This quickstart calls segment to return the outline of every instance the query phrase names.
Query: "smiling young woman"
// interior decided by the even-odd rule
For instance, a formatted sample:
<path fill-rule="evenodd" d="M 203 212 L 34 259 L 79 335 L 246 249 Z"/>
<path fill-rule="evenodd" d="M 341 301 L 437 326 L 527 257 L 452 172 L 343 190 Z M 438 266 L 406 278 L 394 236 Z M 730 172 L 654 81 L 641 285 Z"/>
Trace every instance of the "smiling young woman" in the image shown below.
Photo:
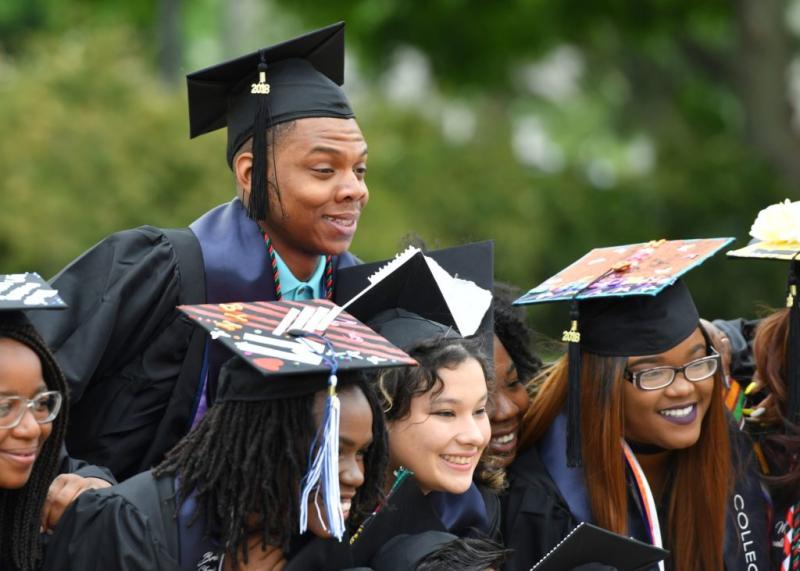
<path fill-rule="evenodd" d="M 413 534 L 431 531 L 445 531 L 461 537 L 495 535 L 499 527 L 499 503 L 494 493 L 474 484 L 473 477 L 480 458 L 490 439 L 490 427 L 486 406 L 491 385 L 486 364 L 478 341 L 443 335 L 445 327 L 429 322 L 439 335 L 427 336 L 406 350 L 419 364 L 405 370 L 383 371 L 374 382 L 386 419 L 389 442 L 389 465 L 386 488 L 388 498 L 365 523 L 354 538 L 354 563 L 367 566 L 386 543 L 401 534 Z"/>
<path fill-rule="evenodd" d="M 496 282 L 494 289 L 493 307 L 494 319 L 493 359 L 495 388 L 491 398 L 491 405 L 489 409 L 492 436 L 484 456 L 485 461 L 501 468 L 507 468 L 516 457 L 523 416 L 527 411 L 530 403 L 528 385 L 542 367 L 542 362 L 532 348 L 532 332 L 527 325 L 522 310 L 511 305 L 518 294 L 511 286 Z"/>
<path fill-rule="evenodd" d="M 629 509 L 631 474 L 619 443 L 624 439 L 632 450 L 647 479 L 659 515 L 661 532 L 672 555 L 673 569 L 722 569 L 722 547 L 725 535 L 725 510 L 734 482 L 728 427 L 722 396 L 722 379 L 718 370 L 710 368 L 703 379 L 691 381 L 678 372 L 669 386 L 654 390 L 643 390 L 625 379 L 627 371 L 645 370 L 637 359 L 596 355 L 584 352 L 581 397 L 583 408 L 581 423 L 584 488 L 592 521 L 614 532 L 628 535 L 644 533 L 643 540 L 647 541 L 646 523 L 635 511 L 633 519 Z M 567 359 L 562 359 L 553 369 L 526 419 L 526 429 L 522 437 L 522 449 L 530 449 L 533 443 L 542 441 L 556 422 L 567 398 Z M 700 358 L 711 358 L 701 330 L 697 327 L 688 338 L 664 353 L 647 357 L 649 363 L 670 367 L 681 367 Z"/>
<path fill-rule="evenodd" d="M 41 558 L 41 541 L 39 531 L 48 488 L 59 471 L 59 453 L 63 442 L 67 420 L 65 411 L 61 410 L 62 400 L 67 393 L 65 380 L 52 355 L 33 328 L 21 314 L 9 316 L 3 313 L 0 317 L 0 568 L 17 571 L 37 568 Z"/>
<path fill-rule="evenodd" d="M 725 239 L 716 242 L 681 241 L 616 248 L 638 264 L 606 261 L 608 271 L 591 261 L 610 258 L 608 250 L 586 256 L 591 278 L 580 281 L 576 291 L 565 294 L 571 305 L 572 328 L 564 336 L 570 343 L 568 354 L 554 365 L 524 419 L 519 455 L 509 470 L 510 490 L 505 499 L 504 534 L 508 546 L 515 549 L 509 569 L 528 569 L 583 520 L 670 551 L 670 556 L 659 569 L 687 571 L 726 571 L 769 568 L 768 501 L 762 492 L 750 444 L 728 418 L 724 404 L 725 383 L 720 357 L 702 326 L 692 296 L 683 281 L 664 280 L 655 293 L 629 294 L 639 284 L 656 282 L 649 274 L 637 275 L 625 284 L 625 271 L 632 267 L 652 267 L 656 278 L 685 264 L 691 268 L 725 244 Z M 595 285 L 601 293 L 576 302 L 575 298 Z M 613 291 L 620 283 L 625 296 Z M 578 272 L 573 265 L 566 271 Z"/>
<path fill-rule="evenodd" d="M 488 396 L 485 364 L 467 345 L 452 342 L 445 344 L 440 343 L 438 347 L 422 347 L 410 353 L 423 359 L 423 366 L 396 383 L 386 375 L 378 382 L 385 401 L 390 447 L 390 471 L 394 472 L 402 467 L 412 471 L 423 493 L 434 491 L 463 494 L 472 486 L 472 477 L 482 453 L 489 441 L 490 427 L 486 409 Z M 398 396 L 397 387 L 400 382 L 410 385 Z"/>

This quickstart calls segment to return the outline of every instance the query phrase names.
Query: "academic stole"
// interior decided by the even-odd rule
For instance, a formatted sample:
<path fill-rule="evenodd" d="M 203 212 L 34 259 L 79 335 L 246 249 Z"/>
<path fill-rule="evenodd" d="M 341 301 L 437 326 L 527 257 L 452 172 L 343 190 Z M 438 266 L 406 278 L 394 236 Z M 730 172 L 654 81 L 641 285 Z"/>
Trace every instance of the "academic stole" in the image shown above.
<path fill-rule="evenodd" d="M 791 506 L 788 510 L 786 517 L 786 530 L 784 535 L 783 552 L 784 558 L 781 565 L 781 571 L 796 571 L 800 570 L 800 501 Z"/>
<path fill-rule="evenodd" d="M 626 460 L 634 477 L 634 480 L 638 490 L 650 537 L 652 545 L 659 548 L 663 548 L 663 544 L 656 506 L 653 495 L 646 477 L 633 452 L 627 443 L 623 438 L 622 445 Z M 664 563 L 662 559 L 658 564 L 660 571 L 665 571 Z"/>

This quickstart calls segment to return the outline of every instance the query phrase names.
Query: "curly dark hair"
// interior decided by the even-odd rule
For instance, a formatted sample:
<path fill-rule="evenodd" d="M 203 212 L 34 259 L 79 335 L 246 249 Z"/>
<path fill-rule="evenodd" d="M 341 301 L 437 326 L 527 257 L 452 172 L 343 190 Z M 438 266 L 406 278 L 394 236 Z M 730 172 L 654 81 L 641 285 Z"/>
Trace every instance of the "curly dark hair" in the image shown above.
<path fill-rule="evenodd" d="M 61 411 L 52 424 L 52 429 L 34 465 L 30 478 L 24 487 L 12 490 L 0 489 L 0 568 L 15 571 L 27 571 L 37 569 L 43 557 L 40 532 L 41 516 L 48 489 L 59 470 L 59 454 L 63 444 L 68 420 L 67 384 L 62 371 L 48 347 L 27 319 L 21 313 L 3 316 L 0 320 L 0 338 L 9 338 L 25 345 L 39 357 L 45 384 L 49 390 L 59 391 L 63 398 Z"/>
<path fill-rule="evenodd" d="M 279 545 L 285 552 L 298 525 L 300 505 L 299 484 L 307 469 L 309 448 L 317 430 L 313 416 L 314 394 L 271 401 L 248 402 L 232 401 L 219 403 L 212 407 L 197 427 L 179 442 L 153 472 L 156 477 L 178 474 L 180 478 L 179 499 L 196 496 L 199 508 L 192 522 L 202 517 L 210 529 L 218 530 L 220 542 L 231 556 L 235 567 L 240 556 L 247 562 L 247 538 L 253 534 L 253 520 L 259 522 L 262 546 Z M 353 530 L 382 498 L 388 454 L 386 430 L 379 402 L 362 373 L 339 373 L 339 391 L 361 390 L 369 402 L 373 417 L 372 430 L 373 441 L 364 457 L 365 479 L 354 500 L 348 525 Z"/>
<path fill-rule="evenodd" d="M 493 375 L 489 369 L 478 338 L 457 338 L 437 337 L 419 343 L 407 349 L 407 353 L 417 361 L 419 366 L 406 368 L 387 369 L 380 372 L 376 379 L 378 396 L 387 421 L 392 421 L 405 418 L 410 412 L 411 403 L 414 398 L 432 391 L 435 397 L 443 390 L 443 384 L 437 372 L 444 368 L 451 369 L 470 359 L 474 359 L 480 364 L 487 382 L 487 387 L 491 393 Z"/>
<path fill-rule="evenodd" d="M 512 304 L 519 295 L 518 289 L 506 283 L 496 282 L 494 288 L 493 308 L 494 312 L 494 333 L 508 352 L 521 380 L 527 382 L 534 378 L 543 366 L 543 362 L 533 350 L 532 337 L 532 332 L 526 323 L 524 312 Z"/>

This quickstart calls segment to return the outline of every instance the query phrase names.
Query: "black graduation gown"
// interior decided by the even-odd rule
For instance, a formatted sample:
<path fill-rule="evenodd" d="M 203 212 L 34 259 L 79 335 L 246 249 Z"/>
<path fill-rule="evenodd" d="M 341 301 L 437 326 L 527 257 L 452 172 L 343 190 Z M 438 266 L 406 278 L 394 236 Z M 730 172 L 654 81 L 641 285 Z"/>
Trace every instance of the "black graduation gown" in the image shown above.
<path fill-rule="evenodd" d="M 208 394 L 213 398 L 217 370 L 228 354 L 215 344 L 207 347 L 207 335 L 176 309 L 176 305 L 236 301 L 274 301 L 274 281 L 260 229 L 247 215 L 238 198 L 207 213 L 186 229 L 168 230 L 146 226 L 110 235 L 67 266 L 51 282 L 70 307 L 60 312 L 31 312 L 29 317 L 53 351 L 67 378 L 71 394 L 71 410 L 67 444 L 70 455 L 109 468 L 120 481 L 153 466 L 187 433 L 199 401 L 203 378 L 208 371 Z M 356 264 L 358 259 L 346 254 L 335 258 L 334 269 Z"/>
<path fill-rule="evenodd" d="M 581 520 L 575 516 L 543 460 L 538 447 L 534 446 L 518 455 L 508 472 L 510 485 L 507 494 L 500 499 L 503 507 L 503 534 L 506 546 L 513 550 L 505 568 L 514 571 L 526 571 L 560 542 Z M 768 501 L 764 494 L 752 459 L 740 432 L 732 430 L 732 439 L 738 466 L 734 492 L 729 502 L 724 553 L 725 570 L 730 571 L 754 571 L 771 569 L 767 535 Z M 635 488 L 630 482 L 629 512 L 632 528 L 643 526 L 638 499 L 634 498 Z M 660 514 L 662 533 L 668 528 L 664 514 Z M 636 537 L 646 542 L 646 538 Z"/>
<path fill-rule="evenodd" d="M 99 571 L 104 570 L 146 571 L 217 570 L 221 558 L 215 542 L 205 537 L 205 530 L 199 520 L 190 527 L 192 534 L 184 533 L 176 516 L 175 481 L 173 477 L 154 478 L 151 472 L 144 472 L 114 487 L 82 494 L 65 514 L 47 546 L 43 571 Z M 290 571 L 309 571 L 348 568 L 352 566 L 349 546 L 346 540 L 341 543 L 331 539 L 322 539 L 306 534 L 292 540 L 285 570 Z M 187 513 L 185 522 L 192 517 Z"/>
<path fill-rule="evenodd" d="M 499 500 L 494 493 L 481 487 L 471 490 L 472 500 L 482 501 L 483 505 L 474 510 L 469 506 L 457 506 L 459 496 L 454 494 L 444 494 L 437 498 L 422 493 L 414 476 L 409 476 L 393 493 L 375 516 L 365 524 L 352 545 L 354 564 L 358 566 L 368 566 L 384 545 L 392 538 L 402 534 L 412 535 L 430 531 L 445 531 L 460 537 L 479 535 L 497 538 L 499 533 L 500 519 L 500 509 Z M 445 504 L 448 513 L 444 517 L 439 512 Z"/>
<path fill-rule="evenodd" d="M 180 571 L 177 527 L 173 518 L 175 511 L 173 484 L 171 479 L 155 480 L 148 471 L 111 488 L 83 492 L 65 513 L 47 545 L 43 571 L 85 571 L 114 569 L 136 571 Z"/>
<path fill-rule="evenodd" d="M 68 457 L 66 448 L 62 445 L 59 455 L 59 466 L 58 475 L 65 474 L 75 474 L 84 478 L 96 478 L 104 480 L 113 485 L 118 482 L 107 468 L 93 465 L 81 460 Z"/>

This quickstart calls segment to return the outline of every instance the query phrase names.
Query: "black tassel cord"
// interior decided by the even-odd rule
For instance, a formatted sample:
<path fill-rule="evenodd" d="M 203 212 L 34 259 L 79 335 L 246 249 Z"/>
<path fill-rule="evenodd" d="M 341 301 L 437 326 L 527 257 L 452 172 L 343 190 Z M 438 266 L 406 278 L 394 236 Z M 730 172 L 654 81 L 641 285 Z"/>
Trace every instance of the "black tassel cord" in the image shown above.
<path fill-rule="evenodd" d="M 248 214 L 253 220 L 260 221 L 266 218 L 268 210 L 267 165 L 268 140 L 267 133 L 270 117 L 270 112 L 268 99 L 269 95 L 269 85 L 266 81 L 267 64 L 263 52 L 258 66 L 259 82 L 253 85 L 251 92 L 257 99 L 254 123 L 252 152 L 253 156 L 250 193 L 248 205 Z"/>
<path fill-rule="evenodd" d="M 567 408 L 567 466 L 572 467 L 578 467 L 582 465 L 581 441 L 581 408 L 580 404 L 581 394 L 581 366 L 582 362 L 581 355 L 580 334 L 578 328 L 579 313 L 577 300 L 573 299 L 570 309 L 571 329 L 564 332 L 562 340 L 568 342 L 568 385 Z"/>

